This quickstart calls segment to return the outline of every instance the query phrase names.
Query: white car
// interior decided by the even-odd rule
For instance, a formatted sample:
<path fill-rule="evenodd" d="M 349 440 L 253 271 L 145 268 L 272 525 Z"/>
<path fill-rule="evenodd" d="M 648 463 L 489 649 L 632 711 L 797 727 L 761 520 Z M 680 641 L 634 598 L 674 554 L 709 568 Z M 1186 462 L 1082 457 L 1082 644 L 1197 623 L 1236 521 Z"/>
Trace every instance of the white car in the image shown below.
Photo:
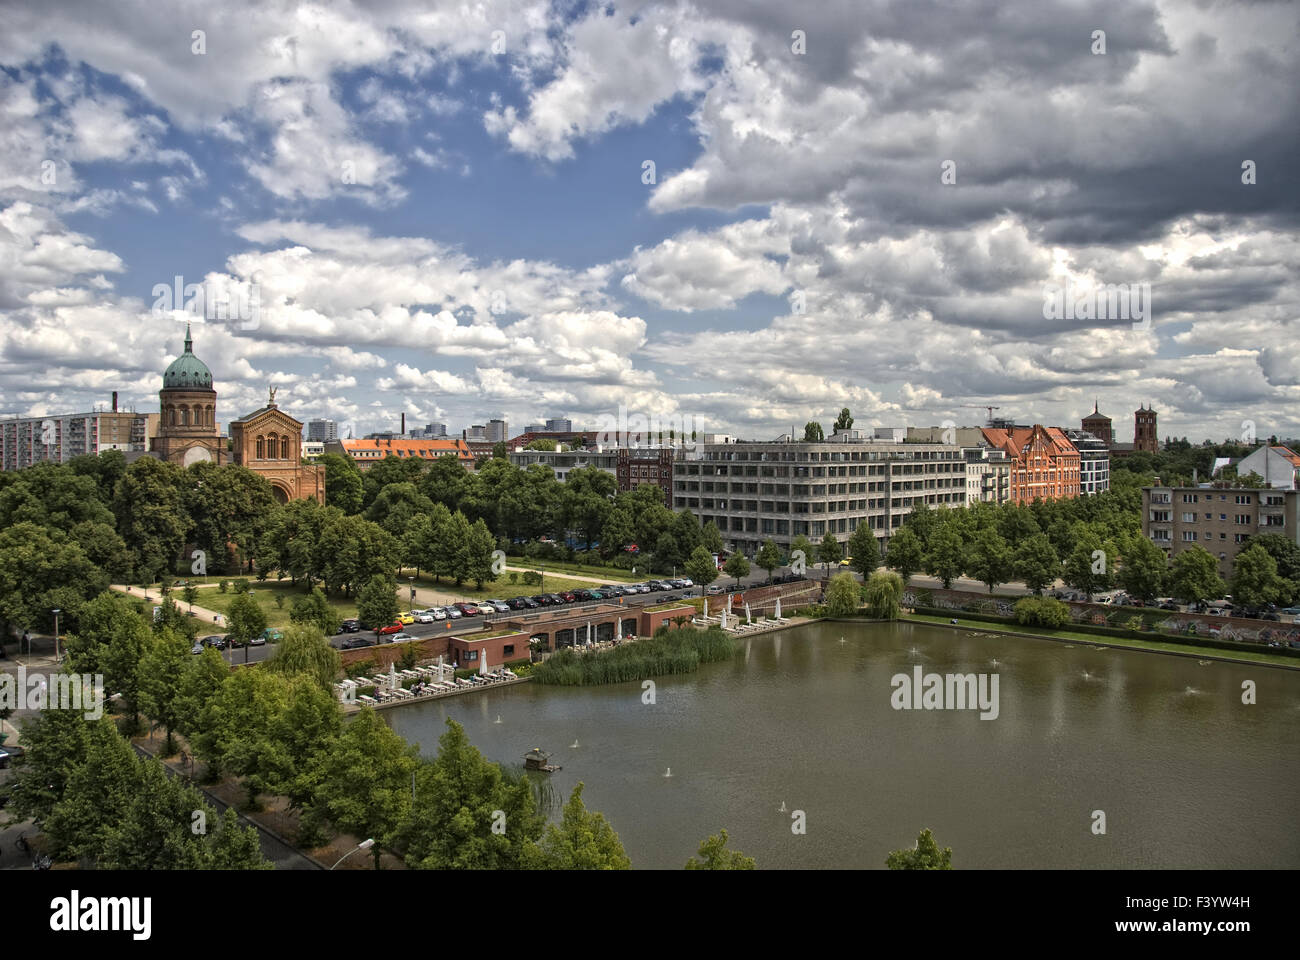
<path fill-rule="evenodd" d="M 459 619 L 463 617 L 463 612 L 453 606 L 444 607 L 447 619 Z"/>
<path fill-rule="evenodd" d="M 493 615 L 498 612 L 494 606 L 486 602 L 477 604 L 480 615 Z"/>
<path fill-rule="evenodd" d="M 415 622 L 423 624 L 433 623 L 435 619 L 432 613 L 426 610 L 420 611 L 415 614 Z"/>
<path fill-rule="evenodd" d="M 434 607 L 425 612 L 430 614 L 435 621 L 439 621 L 446 620 L 448 616 L 446 609 L 442 607 Z"/>

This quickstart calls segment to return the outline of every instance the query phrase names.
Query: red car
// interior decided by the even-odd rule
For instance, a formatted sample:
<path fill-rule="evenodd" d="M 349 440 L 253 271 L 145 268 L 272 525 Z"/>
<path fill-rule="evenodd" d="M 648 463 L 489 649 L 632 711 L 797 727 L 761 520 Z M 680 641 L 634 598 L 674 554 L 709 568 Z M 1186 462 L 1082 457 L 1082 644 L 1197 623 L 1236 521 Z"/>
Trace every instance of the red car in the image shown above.
<path fill-rule="evenodd" d="M 400 621 L 396 621 L 393 623 L 376 629 L 376 633 L 385 635 L 399 633 L 404 629 L 404 625 Z"/>
<path fill-rule="evenodd" d="M 453 605 L 465 616 L 478 616 L 480 612 L 478 605 L 461 602 Z"/>

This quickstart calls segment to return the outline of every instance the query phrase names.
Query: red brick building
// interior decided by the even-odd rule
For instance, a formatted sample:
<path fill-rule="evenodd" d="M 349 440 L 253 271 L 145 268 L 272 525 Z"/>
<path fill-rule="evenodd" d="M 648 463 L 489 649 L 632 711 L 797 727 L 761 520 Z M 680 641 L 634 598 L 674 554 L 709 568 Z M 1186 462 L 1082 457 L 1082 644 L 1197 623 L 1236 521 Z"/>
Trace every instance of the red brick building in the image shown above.
<path fill-rule="evenodd" d="M 665 504 L 671 504 L 673 464 L 679 452 L 672 447 L 650 449 L 639 449 L 619 448 L 616 452 L 616 469 L 617 487 L 619 491 L 629 491 L 644 484 L 658 485 L 663 493 Z"/>
<path fill-rule="evenodd" d="M 1010 482 L 1010 498 L 1013 503 L 1028 503 L 1036 499 L 1076 498 L 1080 495 L 1080 454 L 1061 429 L 1036 424 L 1031 427 L 982 428 L 982 432 L 989 445 L 1005 451 L 1011 463 Z"/>

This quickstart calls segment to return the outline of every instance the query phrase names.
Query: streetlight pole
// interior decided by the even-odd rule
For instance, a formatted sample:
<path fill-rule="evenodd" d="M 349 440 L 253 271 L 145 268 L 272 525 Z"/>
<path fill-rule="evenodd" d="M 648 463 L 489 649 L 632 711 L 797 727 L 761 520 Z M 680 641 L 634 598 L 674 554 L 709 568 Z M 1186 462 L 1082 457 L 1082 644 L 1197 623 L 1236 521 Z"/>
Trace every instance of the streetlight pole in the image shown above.
<path fill-rule="evenodd" d="M 408 581 L 410 584 L 410 612 L 414 615 L 414 603 L 415 597 L 414 576 L 408 576 Z"/>
<path fill-rule="evenodd" d="M 57 663 L 59 659 L 59 616 L 62 611 L 58 608 L 54 608 L 53 611 L 55 623 L 55 657 Z"/>
<path fill-rule="evenodd" d="M 374 846 L 375 841 L 372 839 L 366 839 L 355 848 L 339 859 L 329 870 L 334 870 L 344 859 L 361 850 L 367 850 Z"/>

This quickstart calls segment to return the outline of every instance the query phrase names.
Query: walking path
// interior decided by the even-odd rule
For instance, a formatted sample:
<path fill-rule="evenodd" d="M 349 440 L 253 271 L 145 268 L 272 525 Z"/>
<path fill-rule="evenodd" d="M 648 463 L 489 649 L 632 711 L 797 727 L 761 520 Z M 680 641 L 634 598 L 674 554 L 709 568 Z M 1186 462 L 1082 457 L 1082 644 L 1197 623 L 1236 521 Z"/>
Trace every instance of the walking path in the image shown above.
<path fill-rule="evenodd" d="M 203 622 L 211 623 L 218 628 L 226 628 L 225 617 L 216 611 L 197 605 L 189 606 L 178 596 L 172 596 L 180 609 L 184 610 L 188 609 L 193 611 L 195 618 Z M 109 588 L 121 592 L 136 598 L 142 598 L 146 601 L 161 602 L 161 597 L 152 595 L 141 588 L 118 584 L 111 584 Z M 135 590 L 141 590 L 141 593 L 136 593 Z"/>

